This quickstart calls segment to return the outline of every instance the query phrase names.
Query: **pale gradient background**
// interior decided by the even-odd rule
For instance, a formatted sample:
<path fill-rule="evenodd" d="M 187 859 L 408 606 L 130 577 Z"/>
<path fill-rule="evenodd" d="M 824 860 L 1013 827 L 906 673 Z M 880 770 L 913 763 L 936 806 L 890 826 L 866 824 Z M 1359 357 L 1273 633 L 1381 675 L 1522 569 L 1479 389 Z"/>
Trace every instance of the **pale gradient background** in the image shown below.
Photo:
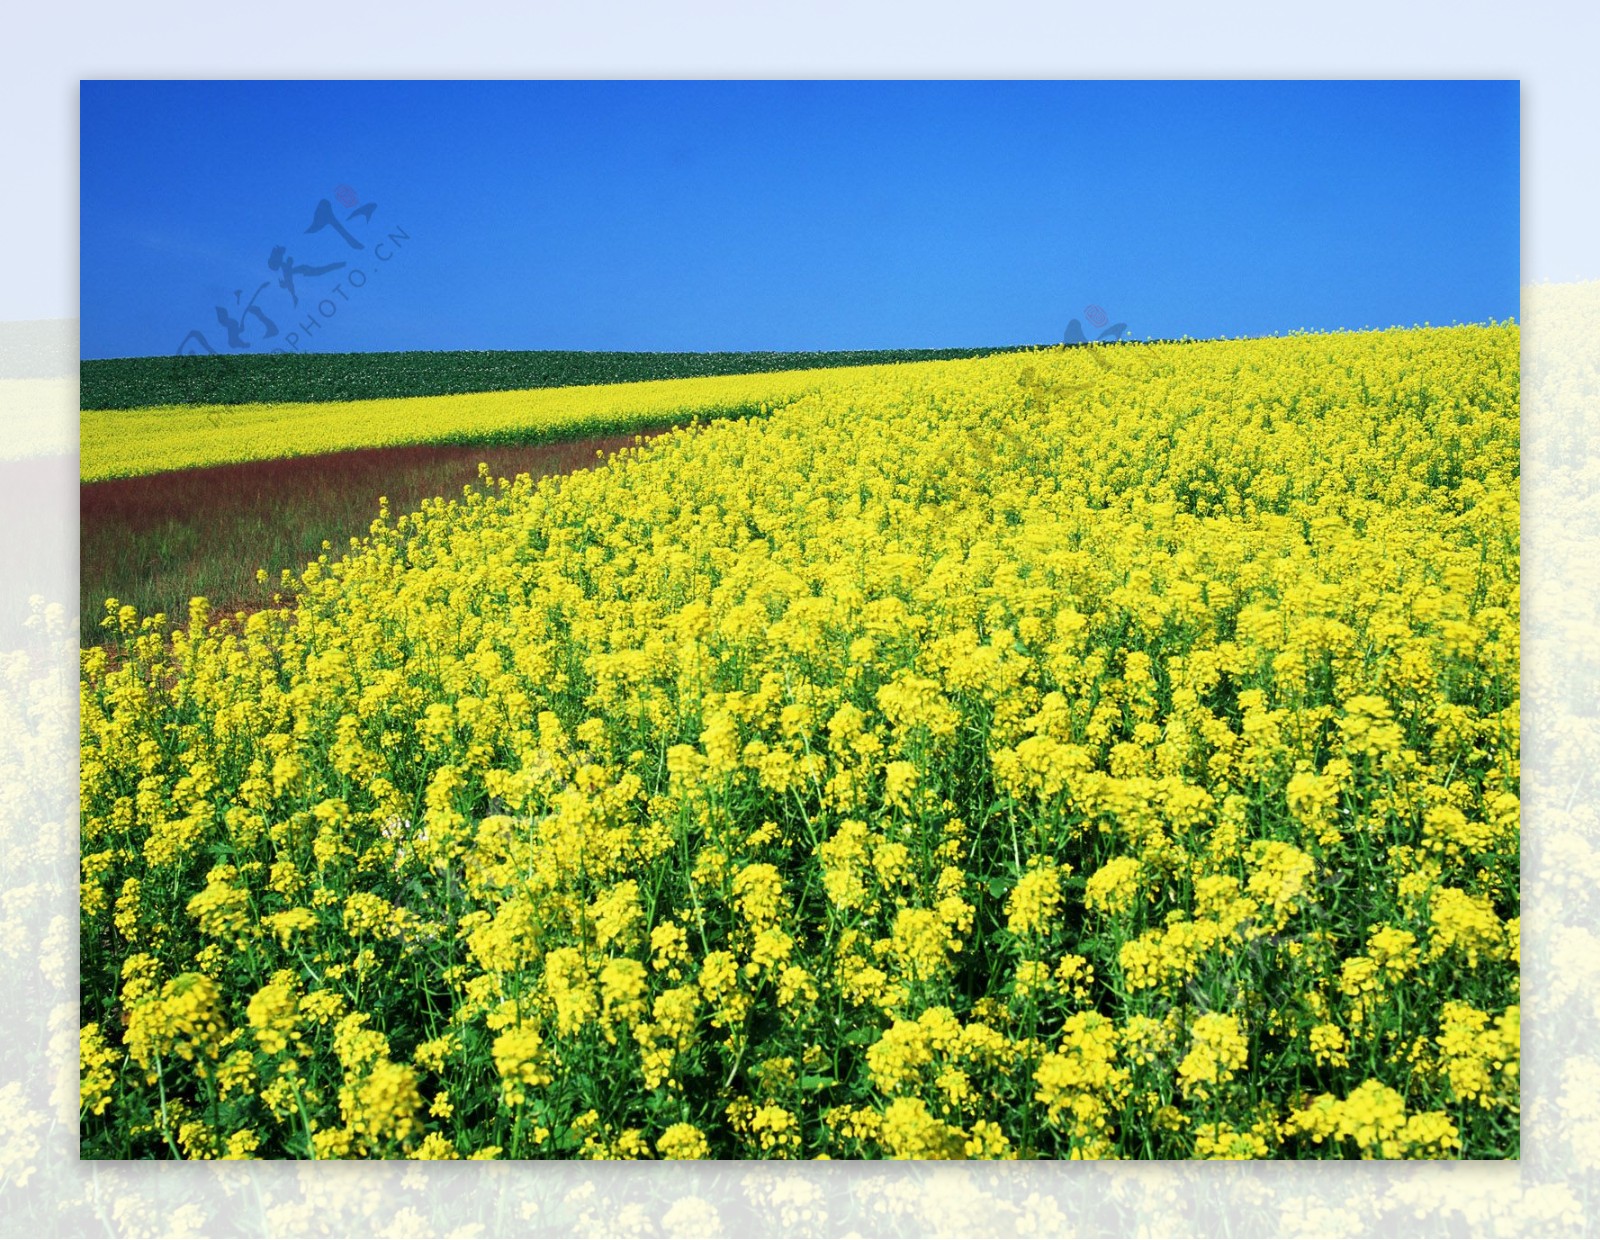
<path fill-rule="evenodd" d="M 1548 3 L 1520 11 L 1477 2 L 1417 13 L 1388 2 L 1346 4 L 1295 17 L 1270 4 L 1180 6 L 1143 2 L 1131 7 L 828 4 L 770 14 L 740 5 L 591 4 L 583 13 L 487 20 L 463 2 L 431 13 L 421 5 L 205 7 L 183 16 L 87 5 L 13 12 L 0 84 L 7 191 L 0 199 L 8 241 L 0 290 L 0 512 L 8 521 L 0 545 L 0 849 L 0 1233 L 11 1235 L 1237 1235 L 1586 1235 L 1600 1230 L 1600 943 L 1595 892 L 1600 891 L 1600 466 L 1600 235 L 1591 226 L 1600 178 L 1591 119 L 1600 111 L 1592 60 L 1600 18 Z M 507 76 L 1498 77 L 1523 81 L 1524 199 L 1524 1157 L 1520 1164 L 1410 1165 L 1351 1164 L 876 1164 L 148 1165 L 76 1161 L 76 616 L 76 97 L 80 77 L 115 76 Z"/>

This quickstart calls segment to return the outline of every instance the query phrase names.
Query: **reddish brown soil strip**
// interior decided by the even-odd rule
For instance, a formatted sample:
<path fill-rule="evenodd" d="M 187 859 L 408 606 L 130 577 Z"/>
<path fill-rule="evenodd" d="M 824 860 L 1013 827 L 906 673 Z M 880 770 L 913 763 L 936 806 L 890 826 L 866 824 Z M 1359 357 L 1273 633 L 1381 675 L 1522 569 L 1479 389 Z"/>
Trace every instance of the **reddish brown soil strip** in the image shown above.
<path fill-rule="evenodd" d="M 426 498 L 459 498 L 463 484 L 478 484 L 478 463 L 487 464 L 494 478 L 565 473 L 595 465 L 600 459 L 651 435 L 626 433 L 534 446 L 413 446 L 367 449 L 184 470 L 80 484 L 81 603 L 84 641 L 104 640 L 99 624 L 108 596 L 133 605 L 144 615 L 163 610 L 178 625 L 186 618 L 188 598 L 199 593 L 212 600 L 214 614 L 269 607 L 280 568 L 297 572 L 318 555 L 326 539 L 337 555 L 348 550 L 350 538 L 365 535 L 384 495 L 394 516 L 413 510 Z M 257 567 L 267 568 L 273 580 L 264 587 L 254 581 Z"/>
<path fill-rule="evenodd" d="M 387 496 L 393 513 L 413 509 L 421 500 L 442 494 L 459 495 L 459 486 L 476 480 L 478 463 L 487 463 L 494 478 L 563 473 L 597 464 L 596 452 L 610 454 L 635 444 L 634 433 L 526 447 L 468 446 L 397 446 L 212 466 L 80 484 L 80 516 L 84 527 L 114 520 L 130 533 L 177 518 L 194 520 L 233 514 L 255 505 L 278 509 L 324 494 L 355 495 L 376 515 L 378 496 Z M 453 490 L 443 492 L 431 483 L 432 478 L 461 478 Z"/>

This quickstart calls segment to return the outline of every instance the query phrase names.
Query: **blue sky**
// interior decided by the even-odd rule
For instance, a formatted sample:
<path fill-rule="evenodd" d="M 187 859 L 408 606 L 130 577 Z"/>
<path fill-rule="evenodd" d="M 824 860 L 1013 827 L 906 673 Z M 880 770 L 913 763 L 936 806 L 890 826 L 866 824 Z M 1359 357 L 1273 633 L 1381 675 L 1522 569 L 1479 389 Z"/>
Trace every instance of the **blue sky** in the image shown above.
<path fill-rule="evenodd" d="M 1138 337 L 1247 335 L 1509 318 L 1519 307 L 1519 106 L 1517 82 L 97 82 L 81 85 L 81 347 L 84 358 L 170 354 L 196 329 L 217 352 L 526 348 L 676 350 L 946 347 L 1055 342 L 1093 304 Z M 308 234 L 322 200 L 356 247 L 329 225 Z"/>

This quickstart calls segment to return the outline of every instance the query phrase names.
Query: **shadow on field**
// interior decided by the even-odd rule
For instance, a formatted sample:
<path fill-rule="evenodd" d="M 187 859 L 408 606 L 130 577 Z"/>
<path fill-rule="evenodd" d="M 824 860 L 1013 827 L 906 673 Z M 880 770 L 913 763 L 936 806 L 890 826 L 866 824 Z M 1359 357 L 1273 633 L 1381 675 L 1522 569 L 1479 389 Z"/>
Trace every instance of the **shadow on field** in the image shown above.
<path fill-rule="evenodd" d="M 350 537 L 365 536 L 384 495 L 394 516 L 415 510 L 425 498 L 460 496 L 462 486 L 477 483 L 479 462 L 486 463 L 494 478 L 565 473 L 596 465 L 597 453 L 608 455 L 653 435 L 628 433 L 533 446 L 401 446 L 216 466 L 80 484 L 82 641 L 86 646 L 105 640 L 101 623 L 108 597 L 136 607 L 142 616 L 165 611 L 172 624 L 186 624 L 189 598 L 203 594 L 216 614 L 255 610 L 270 604 L 282 568 L 298 572 L 330 542 L 335 556 L 348 550 Z M 257 584 L 256 569 L 268 570 L 269 584 Z"/>

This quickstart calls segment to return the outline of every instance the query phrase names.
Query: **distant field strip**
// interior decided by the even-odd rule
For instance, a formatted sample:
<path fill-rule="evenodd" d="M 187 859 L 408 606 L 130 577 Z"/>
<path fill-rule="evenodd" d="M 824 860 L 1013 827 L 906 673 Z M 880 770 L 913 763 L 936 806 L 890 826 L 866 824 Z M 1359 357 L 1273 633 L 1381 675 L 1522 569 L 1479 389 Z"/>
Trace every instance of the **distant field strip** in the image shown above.
<path fill-rule="evenodd" d="M 722 417 L 757 412 L 844 381 L 887 371 L 892 367 L 842 367 L 829 369 L 516 391 L 334 402 L 208 406 L 158 406 L 132 410 L 84 411 L 81 416 L 81 479 L 86 482 L 197 467 L 377 447 L 429 444 L 534 444 L 564 438 L 661 428 L 689 422 L 695 417 Z"/>
<path fill-rule="evenodd" d="M 685 353 L 577 351 L 453 351 L 152 357 L 91 360 L 81 363 L 81 409 L 126 409 L 175 404 L 238 404 L 357 400 L 594 385 L 969 358 L 1014 351 L 1028 346 L 939 349 Z"/>

